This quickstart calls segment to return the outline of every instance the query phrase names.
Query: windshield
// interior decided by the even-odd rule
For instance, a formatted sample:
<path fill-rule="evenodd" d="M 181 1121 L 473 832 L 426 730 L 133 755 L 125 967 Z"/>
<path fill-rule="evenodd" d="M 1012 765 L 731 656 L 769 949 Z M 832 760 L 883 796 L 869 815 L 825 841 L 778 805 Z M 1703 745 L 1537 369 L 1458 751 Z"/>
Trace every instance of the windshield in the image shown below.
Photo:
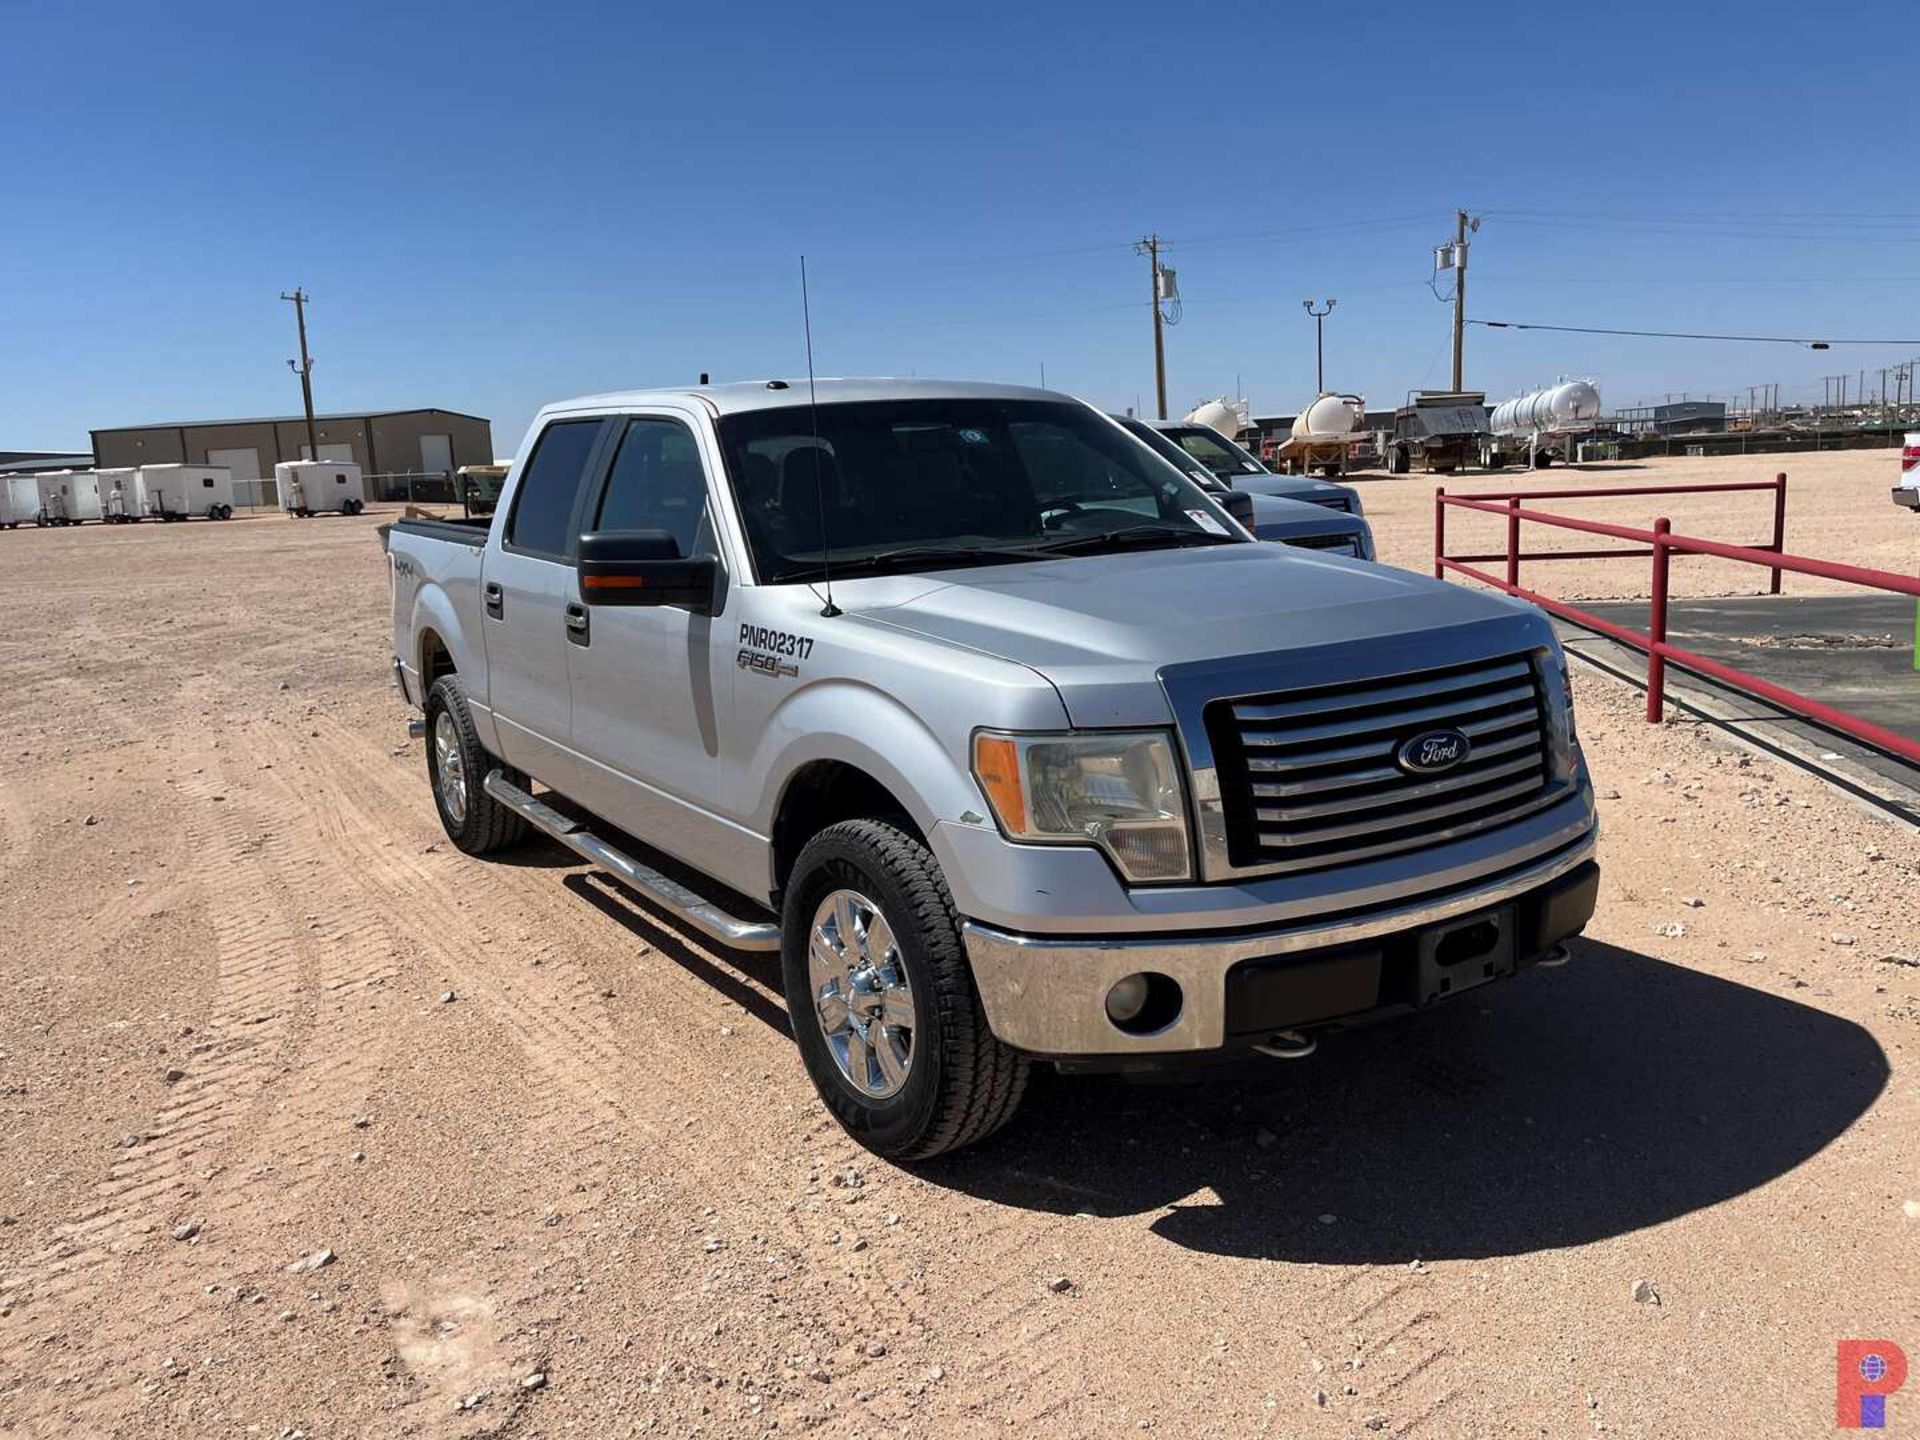
<path fill-rule="evenodd" d="M 1161 431 L 1185 452 L 1202 463 L 1215 475 L 1223 479 L 1228 479 L 1237 475 L 1265 473 L 1265 468 L 1247 452 L 1207 427 L 1195 425 Z"/>
<path fill-rule="evenodd" d="M 1137 418 L 1115 418 L 1130 433 L 1154 450 L 1158 454 L 1212 493 L 1227 489 L 1212 472 L 1176 444 L 1165 434 Z"/>
<path fill-rule="evenodd" d="M 718 430 L 760 580 L 769 583 L 821 579 L 828 561 L 835 578 L 1056 558 L 1061 556 L 1241 541 L 1231 521 L 1198 486 L 1084 405 L 1016 400 L 926 399 L 784 407 L 721 417 Z"/>

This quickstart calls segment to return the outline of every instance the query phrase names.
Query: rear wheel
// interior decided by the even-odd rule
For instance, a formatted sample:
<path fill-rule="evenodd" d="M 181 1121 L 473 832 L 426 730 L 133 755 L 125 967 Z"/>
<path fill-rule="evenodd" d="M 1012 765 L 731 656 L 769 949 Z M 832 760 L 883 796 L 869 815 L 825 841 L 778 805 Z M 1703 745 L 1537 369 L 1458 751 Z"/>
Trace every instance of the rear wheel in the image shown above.
<path fill-rule="evenodd" d="M 878 820 L 853 820 L 830 826 L 810 840 L 796 860 L 783 905 L 783 970 L 790 1020 L 805 1064 L 822 1100 L 854 1139 L 877 1154 L 894 1159 L 925 1158 L 970 1144 L 1005 1125 L 1019 1105 L 1029 1074 L 1028 1060 L 993 1037 L 972 979 L 949 889 L 933 856 L 920 841 L 897 825 Z"/>
<path fill-rule="evenodd" d="M 479 743 L 459 678 L 451 674 L 436 679 L 427 696 L 426 713 L 428 773 L 438 813 L 448 837 L 464 852 L 478 856 L 492 853 L 515 845 L 524 837 L 527 822 L 484 791 L 484 776 L 498 765 Z"/>

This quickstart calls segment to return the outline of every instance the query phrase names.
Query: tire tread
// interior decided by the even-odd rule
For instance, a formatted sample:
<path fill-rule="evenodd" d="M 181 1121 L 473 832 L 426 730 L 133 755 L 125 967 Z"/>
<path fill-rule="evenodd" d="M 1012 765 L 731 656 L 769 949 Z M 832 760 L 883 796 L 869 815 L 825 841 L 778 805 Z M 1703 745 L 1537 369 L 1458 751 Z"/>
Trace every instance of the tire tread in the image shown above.
<path fill-rule="evenodd" d="M 961 923 L 944 876 L 925 845 L 893 823 L 875 819 L 857 819 L 830 825 L 806 844 L 793 869 L 796 876 L 807 873 L 815 847 L 835 842 L 858 846 L 889 871 L 906 895 L 910 914 L 902 918 L 913 926 L 935 980 L 935 993 L 930 999 L 938 1021 L 946 1064 L 931 1121 L 915 1141 L 891 1157 L 904 1160 L 928 1158 L 978 1142 L 1006 1124 L 1019 1107 L 1031 1072 L 1029 1059 L 994 1036 L 978 996 L 960 937 Z"/>
<path fill-rule="evenodd" d="M 463 834 L 456 835 L 449 828 L 449 836 L 464 853 L 482 856 L 513 847 L 525 838 L 528 826 L 524 818 L 489 796 L 484 789 L 485 773 L 497 765 L 480 744 L 458 675 L 445 673 L 430 686 L 426 707 L 428 752 L 430 756 L 435 716 L 443 710 L 451 715 L 467 755 L 469 780 L 468 819 Z"/>

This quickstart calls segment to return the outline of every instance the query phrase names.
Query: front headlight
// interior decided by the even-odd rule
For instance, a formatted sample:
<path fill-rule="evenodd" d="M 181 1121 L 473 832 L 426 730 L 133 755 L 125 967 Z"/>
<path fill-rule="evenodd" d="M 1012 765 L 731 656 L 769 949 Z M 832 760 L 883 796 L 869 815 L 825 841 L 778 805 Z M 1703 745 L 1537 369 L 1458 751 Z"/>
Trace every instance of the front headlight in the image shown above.
<path fill-rule="evenodd" d="M 1192 874 L 1184 792 L 1171 738 L 1163 732 L 1094 732 L 1028 735 L 980 732 L 974 736 L 973 771 L 1004 833 L 1012 840 L 1035 843 L 1093 844 L 1105 851 L 1125 878 L 1137 882 L 1187 880 Z"/>

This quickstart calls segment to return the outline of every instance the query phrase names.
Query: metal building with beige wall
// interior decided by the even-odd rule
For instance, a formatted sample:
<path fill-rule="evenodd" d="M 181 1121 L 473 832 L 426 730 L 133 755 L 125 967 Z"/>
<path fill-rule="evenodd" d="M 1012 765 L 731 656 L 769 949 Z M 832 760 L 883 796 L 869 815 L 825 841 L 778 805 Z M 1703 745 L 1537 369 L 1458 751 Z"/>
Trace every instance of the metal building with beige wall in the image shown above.
<path fill-rule="evenodd" d="M 239 419 L 184 421 L 92 430 L 93 458 L 96 469 L 164 463 L 227 465 L 232 470 L 238 504 L 274 504 L 273 466 L 282 461 L 309 459 L 354 461 L 367 479 L 370 499 L 406 491 L 405 475 L 449 476 L 462 465 L 486 465 L 494 460 L 490 422 L 484 418 L 437 408 L 315 415 L 319 455 L 310 455 L 304 415 Z"/>

